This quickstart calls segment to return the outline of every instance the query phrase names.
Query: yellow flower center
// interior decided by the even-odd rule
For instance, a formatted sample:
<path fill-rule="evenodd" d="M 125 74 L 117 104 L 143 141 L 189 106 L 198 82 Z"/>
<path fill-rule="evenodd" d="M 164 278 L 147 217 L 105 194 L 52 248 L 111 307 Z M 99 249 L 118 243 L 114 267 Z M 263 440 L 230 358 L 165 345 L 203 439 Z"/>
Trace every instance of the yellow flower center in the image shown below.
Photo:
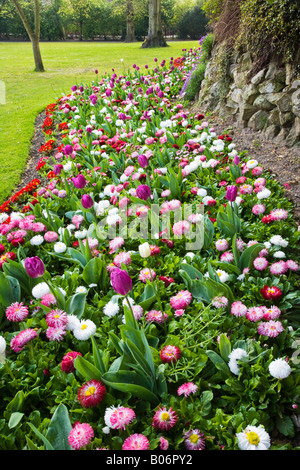
<path fill-rule="evenodd" d="M 55 319 L 60 317 L 59 314 L 57 314 L 55 315 L 54 316 Z"/>
<path fill-rule="evenodd" d="M 161 415 L 162 422 L 163 421 L 167 421 L 169 418 L 169 413 L 165 412 L 164 411 Z"/>
<path fill-rule="evenodd" d="M 88 396 L 90 396 L 95 393 L 96 388 L 93 386 L 89 387 L 85 392 L 85 395 Z"/>
<path fill-rule="evenodd" d="M 256 432 L 252 431 L 248 432 L 246 432 L 246 436 L 250 444 L 258 445 L 260 440 L 258 434 Z"/>
<path fill-rule="evenodd" d="M 86 323 L 85 325 L 84 323 L 81 327 L 82 330 L 86 329 L 87 327 Z"/>
<path fill-rule="evenodd" d="M 196 444 L 199 438 L 200 437 L 196 434 L 192 434 L 190 437 L 190 441 L 194 444 Z"/>

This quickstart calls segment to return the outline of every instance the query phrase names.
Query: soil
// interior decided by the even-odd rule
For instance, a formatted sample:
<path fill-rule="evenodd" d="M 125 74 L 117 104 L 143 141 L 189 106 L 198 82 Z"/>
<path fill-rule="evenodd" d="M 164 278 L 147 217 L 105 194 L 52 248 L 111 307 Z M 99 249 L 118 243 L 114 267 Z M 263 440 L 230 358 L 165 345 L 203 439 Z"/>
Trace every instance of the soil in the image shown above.
<path fill-rule="evenodd" d="M 226 125 L 223 119 L 216 115 L 211 115 L 209 119 L 210 126 L 213 127 L 218 135 L 226 133 L 232 137 L 238 152 L 246 151 L 250 158 L 257 160 L 263 168 L 273 174 L 279 183 L 288 185 L 289 189 L 285 187 L 285 195 L 294 205 L 294 216 L 297 224 L 300 226 L 300 147 L 296 146 L 292 148 L 286 146 L 273 140 L 267 139 L 263 132 L 259 131 L 254 131 L 248 128 L 241 127 L 236 123 L 226 117 Z M 45 110 L 36 117 L 35 126 L 35 131 L 31 143 L 30 155 L 20 183 L 14 192 L 22 188 L 34 178 L 42 179 L 36 169 L 37 164 L 41 157 L 39 150 L 40 146 L 44 143 L 44 135 L 41 128 L 45 118 Z M 194 105 L 192 108 L 193 113 L 201 113 L 201 109 L 197 110 Z"/>

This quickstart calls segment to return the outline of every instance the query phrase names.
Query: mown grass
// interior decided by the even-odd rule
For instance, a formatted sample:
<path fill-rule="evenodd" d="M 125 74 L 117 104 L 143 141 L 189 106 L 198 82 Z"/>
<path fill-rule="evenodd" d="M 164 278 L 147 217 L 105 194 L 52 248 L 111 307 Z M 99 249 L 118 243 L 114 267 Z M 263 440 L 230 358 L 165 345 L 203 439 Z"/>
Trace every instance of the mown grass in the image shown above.
<path fill-rule="evenodd" d="M 167 48 L 141 49 L 141 43 L 126 44 L 122 43 L 96 43 L 82 42 L 41 43 L 41 51 L 46 72 L 42 73 L 33 72 L 34 66 L 31 43 L 4 42 L 0 43 L 0 85 L 5 88 L 5 101 L 0 107 L 0 203 L 9 197 L 18 183 L 24 170 L 29 154 L 31 141 L 34 131 L 34 124 L 36 116 L 50 103 L 60 97 L 62 93 L 68 93 L 72 85 L 83 82 L 88 83 L 95 78 L 95 69 L 97 69 L 100 77 L 111 73 L 113 68 L 118 75 L 132 69 L 134 63 L 144 70 L 146 64 L 151 68 L 155 66 L 154 57 L 158 58 L 158 65 L 164 59 L 180 56 L 183 48 L 198 47 L 198 41 L 170 41 Z"/>

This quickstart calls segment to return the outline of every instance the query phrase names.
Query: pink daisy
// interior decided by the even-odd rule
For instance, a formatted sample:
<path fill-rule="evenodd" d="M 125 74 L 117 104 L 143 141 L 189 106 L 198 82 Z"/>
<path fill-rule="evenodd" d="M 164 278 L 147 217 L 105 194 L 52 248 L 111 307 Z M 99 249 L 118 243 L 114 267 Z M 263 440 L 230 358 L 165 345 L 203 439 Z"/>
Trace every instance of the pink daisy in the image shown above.
<path fill-rule="evenodd" d="M 191 303 L 192 299 L 192 295 L 189 291 L 185 290 L 182 290 L 179 292 L 174 296 L 170 298 L 170 303 L 172 308 L 175 309 L 184 309 Z"/>
<path fill-rule="evenodd" d="M 46 331 L 46 335 L 49 340 L 56 341 L 61 341 L 64 337 L 66 334 L 65 326 L 60 325 L 58 326 L 49 326 Z"/>
<path fill-rule="evenodd" d="M 205 439 L 204 434 L 199 431 L 201 430 L 196 429 L 192 429 L 192 430 L 185 432 L 183 438 L 184 436 L 185 447 L 189 450 L 203 450 L 205 447 Z"/>
<path fill-rule="evenodd" d="M 270 307 L 263 307 L 264 314 L 263 318 L 266 320 L 273 320 L 277 319 L 280 315 L 281 313 L 280 309 L 276 306 L 272 306 Z"/>
<path fill-rule="evenodd" d="M 40 301 L 42 305 L 44 305 L 48 307 L 51 305 L 55 305 L 56 304 L 56 300 L 54 295 L 50 293 L 43 295 Z"/>
<path fill-rule="evenodd" d="M 286 210 L 282 209 L 275 209 L 271 211 L 270 214 L 271 215 L 273 220 L 277 221 L 278 220 L 283 220 L 287 219 L 288 215 L 288 212 Z"/>
<path fill-rule="evenodd" d="M 67 325 L 68 321 L 67 313 L 62 310 L 58 309 L 54 309 L 47 313 L 46 318 L 47 325 L 50 327 L 64 327 Z"/>
<path fill-rule="evenodd" d="M 180 358 L 181 352 L 179 348 L 175 346 L 171 345 L 166 345 L 168 346 L 163 347 L 161 351 L 160 352 L 160 357 L 162 361 L 162 362 L 167 363 L 175 362 Z"/>
<path fill-rule="evenodd" d="M 58 233 L 57 233 L 53 231 L 49 231 L 44 234 L 44 238 L 46 242 L 55 242 L 58 238 Z"/>
<path fill-rule="evenodd" d="M 131 263 L 131 257 L 129 253 L 125 252 L 122 252 L 115 256 L 113 263 L 116 267 L 121 268 L 121 264 L 128 265 Z"/>
<path fill-rule="evenodd" d="M 265 212 L 265 206 L 262 204 L 257 204 L 253 206 L 252 209 L 253 214 L 258 215 Z"/>
<path fill-rule="evenodd" d="M 77 396 L 79 402 L 84 408 L 88 408 L 97 406 L 104 398 L 106 394 L 106 387 L 99 381 L 92 379 L 81 386 L 78 391 Z"/>
<path fill-rule="evenodd" d="M 258 333 L 261 335 L 271 337 L 276 337 L 284 330 L 281 323 L 282 322 L 270 320 L 269 322 L 265 322 L 260 324 L 257 329 Z"/>
<path fill-rule="evenodd" d="M 255 176 L 260 176 L 263 172 L 264 171 L 262 167 L 258 166 L 252 169 L 252 175 Z"/>
<path fill-rule="evenodd" d="M 5 312 L 6 316 L 9 321 L 18 322 L 22 321 L 28 316 L 29 310 L 28 312 L 28 307 L 26 306 L 21 302 L 21 303 L 16 302 L 7 307 Z"/>
<path fill-rule="evenodd" d="M 121 406 L 116 407 L 112 406 L 106 410 L 105 415 L 105 423 L 109 428 L 116 429 L 120 429 L 125 430 L 128 425 L 134 420 L 136 416 L 134 411 L 130 408 Z"/>
<path fill-rule="evenodd" d="M 232 303 L 231 308 L 231 312 L 233 315 L 238 317 L 245 316 L 248 310 L 248 308 L 240 301 L 236 301 Z"/>
<path fill-rule="evenodd" d="M 198 388 L 198 386 L 192 382 L 187 382 L 178 387 L 177 392 L 178 396 L 183 395 L 186 397 L 190 395 L 191 393 L 195 394 Z"/>
<path fill-rule="evenodd" d="M 82 354 L 80 352 L 70 351 L 63 357 L 61 364 L 61 368 L 63 372 L 70 373 L 75 371 L 74 362 L 77 356 L 82 356 Z"/>
<path fill-rule="evenodd" d="M 226 251 L 220 256 L 220 260 L 224 262 L 232 262 L 234 261 L 234 257 L 232 253 L 228 251 Z"/>
<path fill-rule="evenodd" d="M 147 322 L 156 322 L 160 324 L 164 323 L 167 320 L 168 316 L 165 312 L 163 315 L 161 311 L 154 310 L 150 310 L 152 311 L 147 312 L 146 317 L 145 317 Z"/>
<path fill-rule="evenodd" d="M 24 330 L 23 330 L 19 333 L 11 340 L 10 345 L 12 349 L 16 352 L 20 352 L 24 348 L 26 344 L 37 337 L 37 332 L 33 329 L 29 328 Z"/>
<path fill-rule="evenodd" d="M 292 271 L 297 271 L 299 270 L 299 266 L 295 261 L 291 260 L 287 260 L 286 263 L 287 268 L 291 270 Z"/>
<path fill-rule="evenodd" d="M 175 426 L 175 425 L 177 421 L 177 415 L 175 411 L 173 411 L 171 407 L 167 410 L 168 409 L 164 406 L 163 408 L 159 407 L 155 414 L 153 418 L 152 425 L 154 427 L 156 427 L 162 430 L 166 430 L 170 429 Z"/>
<path fill-rule="evenodd" d="M 87 423 L 75 423 L 75 424 L 69 434 L 68 439 L 69 445 L 75 450 L 80 450 L 80 449 L 85 447 L 90 443 L 94 436 L 94 432 L 92 427 Z"/>
<path fill-rule="evenodd" d="M 145 283 L 147 282 L 147 280 L 155 279 L 156 275 L 156 273 L 151 268 L 151 274 L 150 271 L 148 268 L 143 268 L 140 272 L 139 276 L 139 280 Z"/>
<path fill-rule="evenodd" d="M 163 450 L 167 450 L 169 446 L 169 443 L 167 439 L 165 439 L 162 435 L 160 438 L 160 449 Z"/>
<path fill-rule="evenodd" d="M 114 239 L 109 242 L 110 254 L 114 253 L 117 250 L 124 245 L 125 242 L 123 238 L 121 237 L 115 237 Z"/>
<path fill-rule="evenodd" d="M 245 243 L 242 239 L 238 238 L 236 240 L 236 244 L 237 248 L 239 251 L 243 251 L 244 249 Z"/>
<path fill-rule="evenodd" d="M 138 320 L 142 317 L 144 312 L 143 308 L 139 305 L 134 305 L 132 306 L 133 314 L 135 319 Z"/>
<path fill-rule="evenodd" d="M 178 236 L 184 235 L 184 234 L 188 233 L 190 229 L 190 225 L 188 221 L 179 221 L 174 224 L 172 228 L 174 234 Z"/>
<path fill-rule="evenodd" d="M 122 446 L 122 450 L 149 450 L 150 445 L 149 441 L 145 435 L 136 433 L 126 438 Z"/>
<path fill-rule="evenodd" d="M 219 297 L 217 296 L 212 299 L 212 305 L 216 307 L 217 308 L 223 308 L 227 306 L 228 304 L 228 299 L 224 296 Z"/>
<path fill-rule="evenodd" d="M 254 322 L 258 321 L 262 319 L 264 315 L 264 312 L 262 308 L 260 307 L 250 307 L 247 312 L 246 314 L 246 318 L 250 321 Z"/>
<path fill-rule="evenodd" d="M 266 269 L 268 265 L 268 260 L 266 258 L 262 257 L 257 257 L 253 262 L 254 268 L 260 271 Z"/>
<path fill-rule="evenodd" d="M 227 250 L 229 245 L 228 244 L 227 240 L 225 239 L 220 239 L 216 241 L 215 245 L 217 250 L 220 251 L 225 251 Z"/>
<path fill-rule="evenodd" d="M 240 194 L 244 195 L 247 194 L 252 194 L 253 190 L 253 186 L 246 184 L 239 186 L 239 190 Z"/>
<path fill-rule="evenodd" d="M 175 318 L 176 317 L 179 317 L 183 315 L 185 311 L 184 309 L 176 309 L 174 313 Z"/>
<path fill-rule="evenodd" d="M 270 267 L 270 272 L 275 275 L 279 275 L 284 274 L 287 272 L 288 268 L 285 261 L 281 260 L 277 262 L 272 264 Z"/>

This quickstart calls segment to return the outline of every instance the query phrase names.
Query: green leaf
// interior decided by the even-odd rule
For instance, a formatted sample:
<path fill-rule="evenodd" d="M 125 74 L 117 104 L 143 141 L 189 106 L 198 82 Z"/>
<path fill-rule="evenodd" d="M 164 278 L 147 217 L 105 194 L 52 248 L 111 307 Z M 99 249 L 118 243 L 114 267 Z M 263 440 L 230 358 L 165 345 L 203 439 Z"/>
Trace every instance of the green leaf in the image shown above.
<path fill-rule="evenodd" d="M 16 278 L 3 274 L 5 273 L 0 273 L 0 303 L 5 307 L 9 307 L 12 303 L 20 301 L 21 291 L 19 282 Z"/>
<path fill-rule="evenodd" d="M 24 413 L 18 412 L 14 412 L 10 417 L 8 424 L 9 429 L 12 429 L 17 426 L 22 419 L 24 415 Z"/>
<path fill-rule="evenodd" d="M 96 340 L 92 335 L 91 339 L 93 351 L 94 364 L 97 369 L 102 373 L 100 374 L 104 374 L 106 371 L 102 357 L 102 352 L 98 347 L 97 342 L 96 344 Z"/>
<path fill-rule="evenodd" d="M 83 270 L 82 276 L 84 280 L 88 285 L 93 283 L 98 284 L 102 271 L 102 267 L 103 263 L 101 258 L 95 257 L 90 260 L 86 265 Z"/>
<path fill-rule="evenodd" d="M 93 379 L 100 380 L 101 378 L 101 374 L 99 369 L 91 363 L 81 356 L 77 356 L 74 362 L 74 366 L 79 373 L 88 381 Z"/>
<path fill-rule="evenodd" d="M 32 423 L 28 423 L 28 424 L 30 427 L 35 433 L 43 442 L 45 446 L 45 450 L 55 450 L 51 444 L 43 434 L 39 432 L 39 431 Z"/>
<path fill-rule="evenodd" d="M 119 370 L 116 374 L 108 372 L 102 376 L 102 381 L 107 385 L 115 389 L 125 393 L 131 393 L 133 395 L 146 401 L 150 401 L 152 403 L 159 403 L 158 397 L 148 389 L 144 386 L 139 384 L 145 384 L 145 380 L 139 375 L 134 371 L 127 371 Z"/>
<path fill-rule="evenodd" d="M 66 303 L 65 309 L 67 314 L 71 314 L 75 315 L 79 318 L 81 318 L 84 312 L 86 303 L 86 295 L 88 294 L 81 292 L 75 294 L 68 299 Z"/>
<path fill-rule="evenodd" d="M 68 411 L 65 405 L 61 403 L 56 409 L 49 424 L 48 430 L 46 436 L 49 442 L 53 447 L 54 450 L 72 450 L 68 442 L 68 437 L 72 427 L 69 417 Z"/>
<path fill-rule="evenodd" d="M 239 266 L 241 271 L 243 271 L 243 269 L 251 267 L 253 261 L 257 256 L 260 251 L 264 248 L 264 244 L 258 244 L 258 243 L 246 248 L 241 255 L 239 261 Z"/>
<path fill-rule="evenodd" d="M 231 345 L 230 341 L 226 335 L 225 334 L 221 334 L 220 336 L 219 345 L 220 353 L 222 358 L 227 362 L 228 362 L 229 357 L 228 357 L 231 352 Z"/>
<path fill-rule="evenodd" d="M 278 417 L 276 421 L 276 426 L 280 433 L 288 437 L 293 437 L 295 433 L 294 428 L 293 422 L 289 416 L 283 416 L 282 418 Z"/>

